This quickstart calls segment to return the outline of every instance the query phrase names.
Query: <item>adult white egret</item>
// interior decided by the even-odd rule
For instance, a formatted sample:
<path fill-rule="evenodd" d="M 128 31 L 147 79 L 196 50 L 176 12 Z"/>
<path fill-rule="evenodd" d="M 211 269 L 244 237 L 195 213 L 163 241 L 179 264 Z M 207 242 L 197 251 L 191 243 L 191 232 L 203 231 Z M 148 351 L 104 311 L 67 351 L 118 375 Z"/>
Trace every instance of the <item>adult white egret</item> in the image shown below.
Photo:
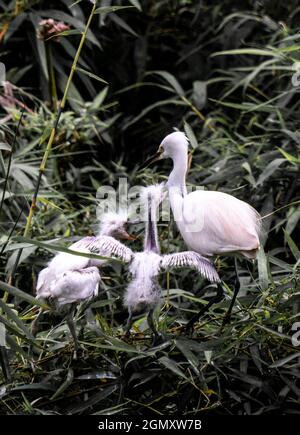
<path fill-rule="evenodd" d="M 100 280 L 100 274 L 98 268 L 108 261 L 106 260 L 93 259 L 62 252 L 56 255 L 50 262 L 48 266 L 39 273 L 37 284 L 36 293 L 37 298 L 45 300 L 50 304 L 54 311 L 66 316 L 67 323 L 75 343 L 75 351 L 80 347 L 78 342 L 73 319 L 74 311 L 78 303 L 92 298 L 98 295 L 98 288 Z M 100 230 L 98 236 L 93 236 L 85 237 L 70 246 L 69 249 L 82 253 L 96 253 L 102 256 L 109 257 L 116 257 L 124 261 L 129 261 L 131 258 L 131 250 L 121 243 L 117 241 L 114 237 L 125 239 L 134 239 L 126 230 L 127 218 L 122 212 L 118 214 L 110 212 L 102 215 L 100 225 Z M 38 323 L 42 314 L 41 309 L 32 326 L 34 334 L 36 332 Z"/>
<path fill-rule="evenodd" d="M 155 340 L 159 339 L 159 335 L 154 325 L 153 316 L 154 309 L 160 300 L 162 291 L 158 281 L 158 275 L 164 271 L 174 267 L 176 268 L 189 267 L 196 269 L 199 273 L 212 282 L 220 282 L 218 274 L 211 262 L 198 253 L 191 251 L 161 255 L 158 241 L 157 228 L 157 215 L 158 207 L 164 196 L 163 191 L 163 184 L 146 187 L 143 192 L 143 202 L 146 207 L 147 215 L 144 242 L 144 248 L 143 252 L 132 252 L 132 260 L 129 269 L 132 276 L 132 280 L 126 290 L 124 297 L 124 305 L 128 308 L 129 314 L 127 325 L 127 332 L 128 334 L 132 323 L 132 317 L 133 313 L 141 310 L 149 309 L 147 321 L 154 334 Z"/>
<path fill-rule="evenodd" d="M 260 245 L 259 237 L 261 228 L 261 218 L 258 212 L 247 203 L 238 199 L 231 195 L 217 191 L 198 190 L 188 194 L 185 181 L 188 165 L 188 140 L 183 132 L 174 132 L 164 138 L 155 156 L 148 160 L 143 166 L 147 166 L 154 161 L 163 158 L 171 158 L 173 162 L 173 168 L 169 176 L 167 184 L 172 211 L 179 230 L 187 246 L 191 249 L 206 257 L 218 255 L 226 255 L 239 254 L 249 259 L 255 259 L 257 255 Z M 225 318 L 224 323 L 230 319 L 231 312 L 240 287 L 238 276 L 236 268 L 237 279 L 231 303 Z M 203 312 L 203 310 L 191 319 L 187 326 L 191 327 Z M 220 300 L 220 288 L 217 289 L 219 293 L 212 303 Z M 209 304 L 205 307 L 208 308 L 213 304 Z"/>

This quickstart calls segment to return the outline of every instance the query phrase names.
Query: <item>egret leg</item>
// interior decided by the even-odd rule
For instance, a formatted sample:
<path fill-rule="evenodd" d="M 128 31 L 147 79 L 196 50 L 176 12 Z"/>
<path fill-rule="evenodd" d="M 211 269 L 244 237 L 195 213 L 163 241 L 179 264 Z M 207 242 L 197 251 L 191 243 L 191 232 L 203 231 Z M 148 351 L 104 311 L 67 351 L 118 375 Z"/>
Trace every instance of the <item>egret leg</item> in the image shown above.
<path fill-rule="evenodd" d="M 232 299 L 229 307 L 228 310 L 225 315 L 222 323 L 221 330 L 226 324 L 230 323 L 232 310 L 239 291 L 240 289 L 240 283 L 237 266 L 237 260 L 235 257 L 234 261 L 235 269 L 235 280 L 234 291 Z"/>
<path fill-rule="evenodd" d="M 222 285 L 218 283 L 216 295 L 196 314 L 190 319 L 186 326 L 186 331 L 194 330 L 193 329 L 194 325 L 197 320 L 209 310 L 212 305 L 222 300 L 224 295 L 224 291 Z"/>
<path fill-rule="evenodd" d="M 150 310 L 147 317 L 147 321 L 150 328 L 154 335 L 153 341 L 153 345 L 156 345 L 160 343 L 162 339 L 162 335 L 157 331 L 154 320 L 154 309 L 150 309 Z"/>
<path fill-rule="evenodd" d="M 11 382 L 12 379 L 11 374 L 9 363 L 8 354 L 7 350 L 5 346 L 0 346 L 0 361 L 4 377 L 6 381 L 7 382 Z"/>
<path fill-rule="evenodd" d="M 133 313 L 131 309 L 129 307 L 128 310 L 128 316 L 125 328 L 125 337 L 129 337 L 130 335 L 130 330 L 133 323 Z"/>
<path fill-rule="evenodd" d="M 80 348 L 80 346 L 76 332 L 75 324 L 74 323 L 74 319 L 75 307 L 76 306 L 72 307 L 70 312 L 68 313 L 66 317 L 66 321 L 73 339 L 75 347 L 75 354 Z"/>

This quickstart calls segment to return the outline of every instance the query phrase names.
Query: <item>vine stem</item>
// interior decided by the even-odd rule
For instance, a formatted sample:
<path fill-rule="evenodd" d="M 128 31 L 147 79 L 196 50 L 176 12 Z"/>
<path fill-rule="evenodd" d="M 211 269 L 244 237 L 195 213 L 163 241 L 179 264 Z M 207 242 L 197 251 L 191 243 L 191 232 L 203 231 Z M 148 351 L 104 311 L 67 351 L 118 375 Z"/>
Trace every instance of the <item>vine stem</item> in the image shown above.
<path fill-rule="evenodd" d="M 77 65 L 81 52 L 84 43 L 94 14 L 96 9 L 97 2 L 94 2 L 93 6 L 84 30 L 82 34 L 80 42 L 76 52 L 68 78 L 64 92 L 63 97 L 60 103 L 55 119 L 40 166 L 37 180 L 35 189 L 32 198 L 29 212 L 27 218 L 23 236 L 26 237 L 30 234 L 34 212 L 35 211 L 38 194 L 40 187 L 43 174 L 44 174 L 48 158 L 51 151 L 54 140 L 61 115 L 65 107 L 68 95 L 69 90 Z M 23 250 L 23 248 L 20 248 L 17 253 L 16 259 L 11 273 L 9 277 L 9 283 L 12 284 Z"/>

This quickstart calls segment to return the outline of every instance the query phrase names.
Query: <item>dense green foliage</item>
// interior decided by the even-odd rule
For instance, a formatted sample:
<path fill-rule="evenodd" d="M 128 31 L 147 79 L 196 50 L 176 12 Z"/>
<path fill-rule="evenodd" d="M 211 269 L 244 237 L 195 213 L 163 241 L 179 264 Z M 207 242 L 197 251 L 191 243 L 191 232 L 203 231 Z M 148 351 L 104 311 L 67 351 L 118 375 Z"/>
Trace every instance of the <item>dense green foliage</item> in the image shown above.
<path fill-rule="evenodd" d="M 129 5 L 129 9 L 102 10 L 94 16 L 69 93 L 68 104 L 61 117 L 51 153 L 41 182 L 30 235 L 33 243 L 20 242 L 38 176 L 38 171 L 55 117 L 56 99 L 61 100 L 82 31 L 92 6 L 90 2 L 54 1 L 20 0 L 0 3 L 0 61 L 7 65 L 6 85 L 0 88 L 0 148 L 1 244 L 0 346 L 4 344 L 5 330 L 13 381 L 7 385 L 0 371 L 0 414 L 38 413 L 160 414 L 212 412 L 222 414 L 300 413 L 299 348 L 291 339 L 295 322 L 299 321 L 300 205 L 299 189 L 300 139 L 298 65 L 300 65 L 298 24 L 300 17 L 298 2 L 265 1 L 257 2 L 226 0 L 222 2 L 188 0 L 98 1 L 97 7 Z M 94 317 L 84 326 L 84 307 L 77 313 L 76 318 L 84 353 L 77 362 L 72 359 L 73 344 L 64 320 L 49 315 L 36 339 L 29 330 L 38 310 L 33 299 L 37 275 L 54 252 L 37 246 L 37 242 L 66 246 L 77 237 L 93 233 L 96 222 L 96 189 L 105 183 L 117 187 L 119 177 L 128 177 L 129 183 L 146 185 L 167 178 L 170 162 L 159 163 L 155 169 L 137 170 L 173 127 L 185 131 L 192 145 L 193 159 L 187 182 L 192 185 L 227 192 L 250 202 L 264 217 L 262 247 L 256 264 L 239 263 L 242 286 L 231 324 L 220 331 L 223 316 L 230 300 L 234 276 L 233 261 L 223 257 L 216 260 L 218 270 L 227 287 L 229 297 L 214 307 L 197 325 L 193 337 L 185 336 L 181 328 L 214 289 L 192 271 L 161 276 L 167 302 L 156 314 L 159 328 L 167 338 L 162 345 L 154 348 L 144 316 L 135 321 L 135 332 L 127 342 L 123 337 L 126 314 L 121 302 L 127 279 L 125 266 L 114 264 L 104 269 L 100 298 L 92 303 Z M 162 252 L 177 251 L 185 247 L 175 225 L 162 222 L 159 227 Z M 37 38 L 39 22 L 47 17 L 69 24 L 70 28 L 58 40 Z M 4 285 L 11 275 L 19 247 L 25 247 L 12 285 Z M 135 231 L 141 235 L 144 228 L 140 224 Z M 137 250 L 141 247 L 138 241 L 131 245 Z"/>

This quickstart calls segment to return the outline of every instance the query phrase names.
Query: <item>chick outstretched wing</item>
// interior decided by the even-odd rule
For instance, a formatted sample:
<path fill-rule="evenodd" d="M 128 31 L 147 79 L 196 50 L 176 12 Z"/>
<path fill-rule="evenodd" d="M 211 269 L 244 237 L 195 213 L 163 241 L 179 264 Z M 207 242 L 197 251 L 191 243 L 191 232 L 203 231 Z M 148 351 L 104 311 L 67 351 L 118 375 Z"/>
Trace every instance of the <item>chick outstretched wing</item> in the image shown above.
<path fill-rule="evenodd" d="M 131 261 L 134 255 L 133 251 L 117 240 L 110 236 L 97 236 L 87 245 L 87 249 L 92 253 L 107 257 L 115 257 L 127 263 Z"/>
<path fill-rule="evenodd" d="M 214 266 L 208 259 L 193 251 L 186 251 L 178 253 L 164 255 L 162 256 L 161 267 L 163 269 L 187 267 L 190 267 L 196 270 L 203 276 L 212 282 L 220 282 L 219 276 Z"/>

